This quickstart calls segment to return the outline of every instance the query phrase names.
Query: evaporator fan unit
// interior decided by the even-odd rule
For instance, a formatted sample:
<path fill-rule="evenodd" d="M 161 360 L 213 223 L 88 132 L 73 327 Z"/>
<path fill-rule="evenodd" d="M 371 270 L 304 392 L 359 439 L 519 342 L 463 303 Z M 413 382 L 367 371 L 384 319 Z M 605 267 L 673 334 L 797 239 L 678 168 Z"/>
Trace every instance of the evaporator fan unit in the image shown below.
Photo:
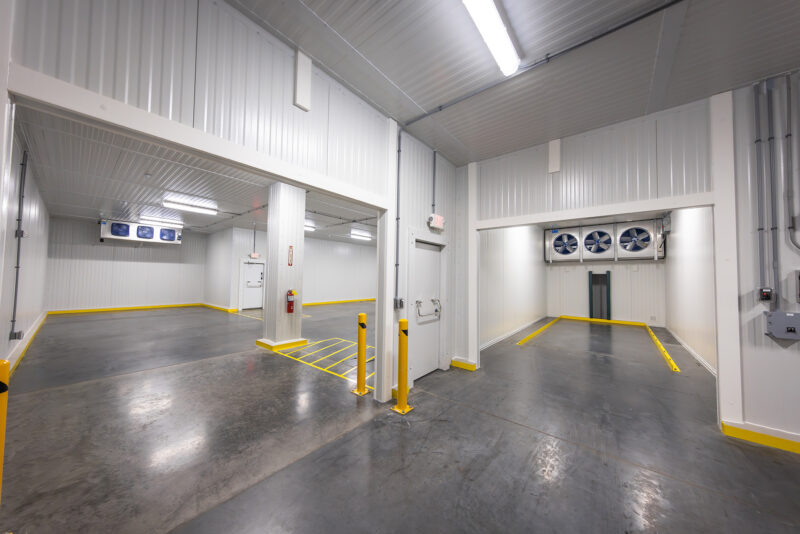
<path fill-rule="evenodd" d="M 583 257 L 584 261 L 595 260 L 614 260 L 614 241 L 613 237 L 614 233 L 613 225 L 608 226 L 586 227 L 582 228 Z"/>
<path fill-rule="evenodd" d="M 553 247 L 556 253 L 563 255 L 568 255 L 574 253 L 577 248 L 577 238 L 570 234 L 561 234 L 553 241 Z"/>
<path fill-rule="evenodd" d="M 638 221 L 629 223 L 621 223 L 617 225 L 618 236 L 617 237 L 617 253 L 619 259 L 654 259 L 654 252 L 656 240 L 653 221 Z"/>
<path fill-rule="evenodd" d="M 553 262 L 566 261 L 574 261 L 580 259 L 580 254 L 579 229 L 554 230 L 550 230 L 546 240 L 547 252 L 546 259 Z"/>

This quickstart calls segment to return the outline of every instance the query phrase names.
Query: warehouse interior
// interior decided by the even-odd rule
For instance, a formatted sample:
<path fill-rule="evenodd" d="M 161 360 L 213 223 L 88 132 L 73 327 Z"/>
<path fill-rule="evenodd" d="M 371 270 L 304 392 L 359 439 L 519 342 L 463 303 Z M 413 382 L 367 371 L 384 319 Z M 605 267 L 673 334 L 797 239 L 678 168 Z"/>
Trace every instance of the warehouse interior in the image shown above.
<path fill-rule="evenodd" d="M 0 85 L 3 95 L 0 161 L 0 311 L 10 330 L 0 345 L 0 528 L 4 532 L 321 532 L 737 531 L 792 532 L 800 529 L 800 332 L 800 141 L 800 6 L 788 0 L 711 0 L 581 1 L 463 0 L 394 2 L 306 0 L 11 1 L 0 4 Z"/>

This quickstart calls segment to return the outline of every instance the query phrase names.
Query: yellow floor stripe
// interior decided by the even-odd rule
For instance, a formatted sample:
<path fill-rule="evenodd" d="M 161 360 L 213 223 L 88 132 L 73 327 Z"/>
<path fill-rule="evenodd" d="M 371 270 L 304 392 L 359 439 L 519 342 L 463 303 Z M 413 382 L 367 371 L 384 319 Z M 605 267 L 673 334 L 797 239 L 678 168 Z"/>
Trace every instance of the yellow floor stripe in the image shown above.
<path fill-rule="evenodd" d="M 642 322 L 603 319 L 572 316 L 560 316 L 521 340 L 517 344 L 521 346 L 528 342 L 531 339 L 541 333 L 561 319 L 587 322 L 603 324 L 633 326 L 644 327 L 667 364 L 673 372 L 680 373 L 680 369 L 671 357 L 652 330 L 646 323 Z"/>
<path fill-rule="evenodd" d="M 311 363 L 315 364 L 336 354 L 340 353 L 345 350 L 352 347 L 353 346 L 358 344 L 356 343 L 350 343 L 349 345 L 330 354 L 318 359 Z"/>
<path fill-rule="evenodd" d="M 670 368 L 674 372 L 681 372 L 679 368 L 666 350 L 656 336 L 649 326 L 645 325 L 645 327 L 651 338 Z"/>
<path fill-rule="evenodd" d="M 551 326 L 560 320 L 560 318 L 556 318 L 545 325 L 524 338 L 516 344 L 520 346 L 523 345 L 535 337 L 543 332 Z"/>

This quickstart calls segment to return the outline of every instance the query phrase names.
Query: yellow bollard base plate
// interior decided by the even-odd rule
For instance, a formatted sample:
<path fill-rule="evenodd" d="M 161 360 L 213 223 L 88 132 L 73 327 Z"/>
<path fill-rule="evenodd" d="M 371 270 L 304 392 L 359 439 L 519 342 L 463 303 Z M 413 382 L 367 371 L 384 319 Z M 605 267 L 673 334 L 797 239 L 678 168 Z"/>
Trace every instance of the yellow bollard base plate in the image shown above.
<path fill-rule="evenodd" d="M 413 406 L 407 406 L 404 410 L 398 407 L 399 406 L 395 406 L 390 409 L 402 415 L 404 415 L 408 413 L 413 410 Z"/>
<path fill-rule="evenodd" d="M 356 389 L 351 390 L 352 393 L 358 396 L 362 396 L 362 397 L 368 394 L 369 392 L 369 390 L 365 388 L 362 392 L 360 392 Z"/>

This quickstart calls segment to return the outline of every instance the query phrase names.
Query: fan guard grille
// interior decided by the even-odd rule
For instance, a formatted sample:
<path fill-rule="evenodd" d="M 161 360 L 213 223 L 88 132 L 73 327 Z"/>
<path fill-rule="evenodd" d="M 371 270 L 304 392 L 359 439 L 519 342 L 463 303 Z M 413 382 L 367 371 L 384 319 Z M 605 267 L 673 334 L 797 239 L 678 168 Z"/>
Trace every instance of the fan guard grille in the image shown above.
<path fill-rule="evenodd" d="M 651 236 L 649 232 L 643 228 L 638 227 L 627 228 L 620 236 L 619 241 L 620 246 L 625 250 L 629 252 L 637 252 L 646 249 L 649 245 L 651 240 Z"/>

